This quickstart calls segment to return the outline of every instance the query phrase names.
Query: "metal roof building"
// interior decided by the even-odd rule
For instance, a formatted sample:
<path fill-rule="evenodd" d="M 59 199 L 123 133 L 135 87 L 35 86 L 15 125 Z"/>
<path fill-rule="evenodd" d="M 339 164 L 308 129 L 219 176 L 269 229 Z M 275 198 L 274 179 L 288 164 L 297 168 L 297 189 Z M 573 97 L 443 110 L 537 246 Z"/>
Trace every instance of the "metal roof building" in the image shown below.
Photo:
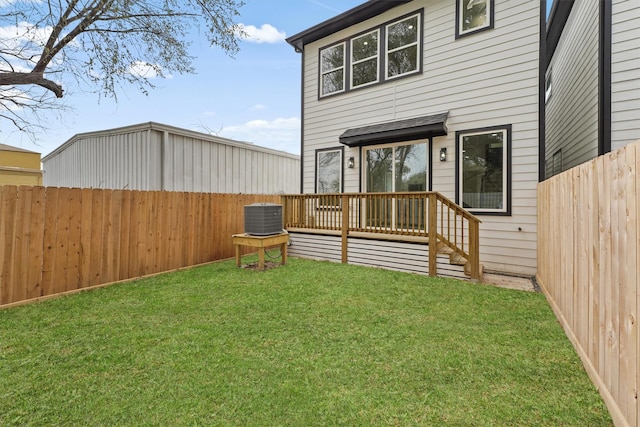
<path fill-rule="evenodd" d="M 300 189 L 300 156 L 259 146 L 152 122 L 107 130 L 78 134 L 43 158 L 44 186 L 140 190 L 259 194 L 298 193 Z"/>

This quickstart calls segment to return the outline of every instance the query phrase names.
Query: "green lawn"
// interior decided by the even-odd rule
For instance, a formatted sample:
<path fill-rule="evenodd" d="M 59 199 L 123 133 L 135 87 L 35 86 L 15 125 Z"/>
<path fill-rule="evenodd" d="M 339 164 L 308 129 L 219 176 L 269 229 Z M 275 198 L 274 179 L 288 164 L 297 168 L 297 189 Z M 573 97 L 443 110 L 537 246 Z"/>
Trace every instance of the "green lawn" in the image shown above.
<path fill-rule="evenodd" d="M 296 426 L 319 425 L 582 426 L 612 426 L 608 412 L 542 295 L 444 279 L 291 258 L 287 265 L 263 272 L 235 268 L 234 262 L 224 262 L 16 308 L 0 311 L 0 425 L 104 425 L 219 425 Z"/>

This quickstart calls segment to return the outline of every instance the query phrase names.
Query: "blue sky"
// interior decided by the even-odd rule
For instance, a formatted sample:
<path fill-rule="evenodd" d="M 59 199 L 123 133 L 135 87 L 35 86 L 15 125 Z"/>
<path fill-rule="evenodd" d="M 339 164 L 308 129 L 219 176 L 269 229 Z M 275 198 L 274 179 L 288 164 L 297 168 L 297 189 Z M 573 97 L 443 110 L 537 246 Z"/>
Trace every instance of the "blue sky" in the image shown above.
<path fill-rule="evenodd" d="M 0 121 L 0 142 L 47 154 L 76 134 L 153 121 L 184 128 L 249 142 L 299 155 L 300 115 L 300 77 L 301 57 L 284 39 L 362 3 L 365 0 L 246 0 L 238 21 L 247 27 L 247 33 L 253 33 L 251 26 L 261 29 L 266 25 L 273 27 L 265 34 L 257 34 L 264 42 L 242 41 L 238 52 L 233 59 L 217 48 L 210 46 L 204 36 L 194 38 L 190 53 L 197 58 L 194 63 L 196 74 L 174 75 L 170 78 L 152 80 L 157 87 L 145 95 L 132 87 L 119 91 L 117 103 L 110 99 L 99 99 L 97 95 L 82 92 L 79 88 L 66 86 L 64 103 L 72 109 L 61 120 L 52 114 L 47 124 L 49 131 L 36 145 L 28 138 L 15 131 L 7 121 Z M 276 33 L 277 37 L 267 37 Z"/>
<path fill-rule="evenodd" d="M 146 95 L 131 87 L 120 91 L 117 103 L 110 99 L 99 99 L 97 95 L 82 92 L 77 88 L 67 86 L 65 103 L 72 109 L 60 120 L 52 117 L 48 124 L 49 132 L 36 145 L 5 122 L 0 122 L 0 142 L 47 154 L 76 134 L 153 121 L 188 129 L 254 143 L 262 146 L 299 154 L 300 120 L 300 78 L 301 56 L 283 39 L 363 3 L 365 0 L 246 0 L 238 21 L 246 27 L 247 33 L 256 35 L 261 41 L 246 40 L 240 43 L 240 50 L 233 59 L 217 48 L 209 46 L 204 37 L 194 37 L 191 53 L 198 58 L 194 62 L 197 74 L 175 75 L 165 79 L 154 79 L 155 89 Z"/>

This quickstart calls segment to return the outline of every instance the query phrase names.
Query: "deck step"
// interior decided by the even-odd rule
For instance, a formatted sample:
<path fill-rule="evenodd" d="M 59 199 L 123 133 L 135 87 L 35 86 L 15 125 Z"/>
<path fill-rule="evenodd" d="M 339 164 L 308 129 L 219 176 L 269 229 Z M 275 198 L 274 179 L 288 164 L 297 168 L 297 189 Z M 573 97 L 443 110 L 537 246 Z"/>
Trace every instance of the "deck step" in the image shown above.
<path fill-rule="evenodd" d="M 471 274 L 470 269 L 470 265 L 468 262 L 464 264 L 464 268 L 463 270 L 465 275 L 469 276 L 470 278 Z M 479 277 L 480 277 L 479 281 L 482 282 L 483 280 L 484 268 L 483 264 L 479 264 Z"/>
<path fill-rule="evenodd" d="M 455 253 L 451 253 L 449 256 L 450 260 L 450 264 L 455 265 L 466 265 L 469 261 L 464 257 L 459 254 Z"/>
<path fill-rule="evenodd" d="M 457 266 L 464 266 L 463 270 L 465 275 L 469 277 L 471 276 L 470 267 L 468 259 L 456 252 L 451 248 L 443 243 L 439 243 L 437 252 L 444 255 L 448 255 L 449 259 L 449 264 Z M 479 266 L 480 272 L 480 281 L 482 281 L 484 267 L 481 263 Z"/>
<path fill-rule="evenodd" d="M 454 253 L 453 249 L 452 249 L 448 246 L 442 243 L 438 243 L 438 245 L 437 252 L 443 254 L 450 255 Z"/>

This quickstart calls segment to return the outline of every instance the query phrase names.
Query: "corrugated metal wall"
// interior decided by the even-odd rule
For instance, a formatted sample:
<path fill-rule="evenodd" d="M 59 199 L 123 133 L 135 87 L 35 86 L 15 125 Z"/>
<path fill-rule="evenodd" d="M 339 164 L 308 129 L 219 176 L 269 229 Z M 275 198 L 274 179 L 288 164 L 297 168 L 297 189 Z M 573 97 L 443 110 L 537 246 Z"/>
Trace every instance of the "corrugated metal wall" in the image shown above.
<path fill-rule="evenodd" d="M 44 186 L 142 190 L 256 194 L 299 193 L 300 160 L 299 156 L 266 148 L 155 123 L 148 123 L 128 127 L 77 135 L 43 159 Z"/>
<path fill-rule="evenodd" d="M 160 190 L 160 174 L 161 145 L 149 139 L 149 131 L 140 129 L 119 133 L 96 133 L 80 135 L 73 138 L 51 154 L 43 158 L 44 186 L 92 188 L 150 190 Z"/>

